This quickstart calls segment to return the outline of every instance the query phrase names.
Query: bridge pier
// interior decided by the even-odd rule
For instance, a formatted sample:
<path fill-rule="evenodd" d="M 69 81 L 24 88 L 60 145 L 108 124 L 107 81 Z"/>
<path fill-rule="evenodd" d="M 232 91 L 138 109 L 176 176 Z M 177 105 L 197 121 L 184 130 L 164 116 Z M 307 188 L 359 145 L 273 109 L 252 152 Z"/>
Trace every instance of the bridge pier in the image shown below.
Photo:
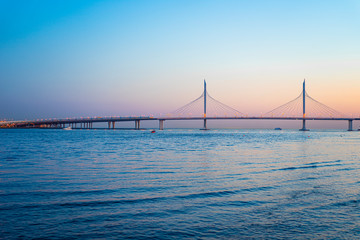
<path fill-rule="evenodd" d="M 209 130 L 207 127 L 207 119 L 204 119 L 204 125 L 202 129 L 199 130 Z"/>
<path fill-rule="evenodd" d="M 164 130 L 164 121 L 166 120 L 159 120 L 159 130 Z"/>
<path fill-rule="evenodd" d="M 309 129 L 306 129 L 306 121 L 304 118 L 302 121 L 302 128 L 298 130 L 301 131 L 309 131 Z"/>
<path fill-rule="evenodd" d="M 348 131 L 353 131 L 353 120 L 348 120 Z"/>
<path fill-rule="evenodd" d="M 140 120 L 135 120 L 135 129 L 138 130 L 140 129 Z"/>
<path fill-rule="evenodd" d="M 115 129 L 115 121 L 113 121 L 112 124 L 112 128 Z"/>

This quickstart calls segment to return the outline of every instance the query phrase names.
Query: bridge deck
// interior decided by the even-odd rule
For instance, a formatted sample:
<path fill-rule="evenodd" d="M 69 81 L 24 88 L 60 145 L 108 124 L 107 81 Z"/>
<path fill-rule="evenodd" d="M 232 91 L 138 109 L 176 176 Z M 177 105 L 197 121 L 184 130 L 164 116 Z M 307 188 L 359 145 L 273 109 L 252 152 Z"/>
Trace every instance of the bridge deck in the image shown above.
<path fill-rule="evenodd" d="M 102 122 L 106 123 L 122 122 L 135 121 L 159 121 L 182 120 L 311 120 L 334 121 L 351 121 L 360 120 L 360 118 L 321 118 L 311 117 L 307 118 L 297 117 L 205 117 L 207 118 L 201 117 L 96 117 L 94 118 L 89 118 L 57 119 L 34 120 L 14 121 L 8 121 L 0 122 L 0 127 L 16 128 L 27 127 L 39 127 L 43 125 L 55 126 L 59 125 L 70 124 L 81 124 L 98 123 Z"/>

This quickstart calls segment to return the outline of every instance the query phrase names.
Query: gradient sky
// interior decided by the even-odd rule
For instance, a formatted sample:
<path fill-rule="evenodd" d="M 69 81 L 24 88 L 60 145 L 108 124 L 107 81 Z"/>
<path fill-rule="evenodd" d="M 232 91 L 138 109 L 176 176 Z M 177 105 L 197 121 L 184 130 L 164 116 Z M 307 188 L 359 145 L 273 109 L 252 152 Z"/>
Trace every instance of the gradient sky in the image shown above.
<path fill-rule="evenodd" d="M 315 99 L 342 112 L 360 116 L 360 0 L 331 0 L 273 1 L 269 0 L 227 1 L 89 1 L 30 1 L 0 0 L 0 119 L 28 119 L 61 117 L 155 114 L 171 112 L 201 95 L 203 86 L 203 78 L 207 80 L 208 92 L 216 99 L 249 115 L 260 115 L 300 95 L 303 78 L 307 79 L 307 92 Z"/>

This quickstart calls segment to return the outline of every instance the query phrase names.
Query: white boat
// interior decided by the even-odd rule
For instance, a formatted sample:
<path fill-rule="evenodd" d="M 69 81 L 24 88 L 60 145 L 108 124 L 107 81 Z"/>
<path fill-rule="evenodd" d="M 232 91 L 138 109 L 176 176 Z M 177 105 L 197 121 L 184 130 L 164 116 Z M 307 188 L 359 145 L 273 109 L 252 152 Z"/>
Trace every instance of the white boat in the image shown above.
<path fill-rule="evenodd" d="M 62 129 L 64 130 L 72 130 L 71 126 L 68 127 L 64 128 Z"/>

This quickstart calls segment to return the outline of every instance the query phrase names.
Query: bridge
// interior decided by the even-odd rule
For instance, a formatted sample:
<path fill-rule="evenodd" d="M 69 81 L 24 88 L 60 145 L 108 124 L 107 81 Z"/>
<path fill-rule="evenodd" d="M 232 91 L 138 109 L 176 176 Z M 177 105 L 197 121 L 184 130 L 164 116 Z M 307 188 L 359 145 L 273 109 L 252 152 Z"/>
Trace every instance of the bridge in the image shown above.
<path fill-rule="evenodd" d="M 0 121 L 0 128 L 64 128 L 68 127 L 76 129 L 93 129 L 93 123 L 107 123 L 108 129 L 115 129 L 115 122 L 135 122 L 135 129 L 140 129 L 140 121 L 158 121 L 160 130 L 164 130 L 164 122 L 172 120 L 199 120 L 203 121 L 203 128 L 200 130 L 208 130 L 207 123 L 208 120 L 223 120 L 227 119 L 232 120 L 295 120 L 302 121 L 302 126 L 301 131 L 309 131 L 306 127 L 306 121 L 315 120 L 348 121 L 348 131 L 353 131 L 353 121 L 360 120 L 360 118 L 351 118 L 342 113 L 323 104 L 308 95 L 305 88 L 305 81 L 304 79 L 302 91 L 298 97 L 260 116 L 249 117 L 237 110 L 220 102 L 209 95 L 206 88 L 206 82 L 204 79 L 204 90 L 201 96 L 172 112 L 158 117 L 149 116 L 133 117 L 106 117 L 51 119 L 23 120 L 21 121 Z"/>

